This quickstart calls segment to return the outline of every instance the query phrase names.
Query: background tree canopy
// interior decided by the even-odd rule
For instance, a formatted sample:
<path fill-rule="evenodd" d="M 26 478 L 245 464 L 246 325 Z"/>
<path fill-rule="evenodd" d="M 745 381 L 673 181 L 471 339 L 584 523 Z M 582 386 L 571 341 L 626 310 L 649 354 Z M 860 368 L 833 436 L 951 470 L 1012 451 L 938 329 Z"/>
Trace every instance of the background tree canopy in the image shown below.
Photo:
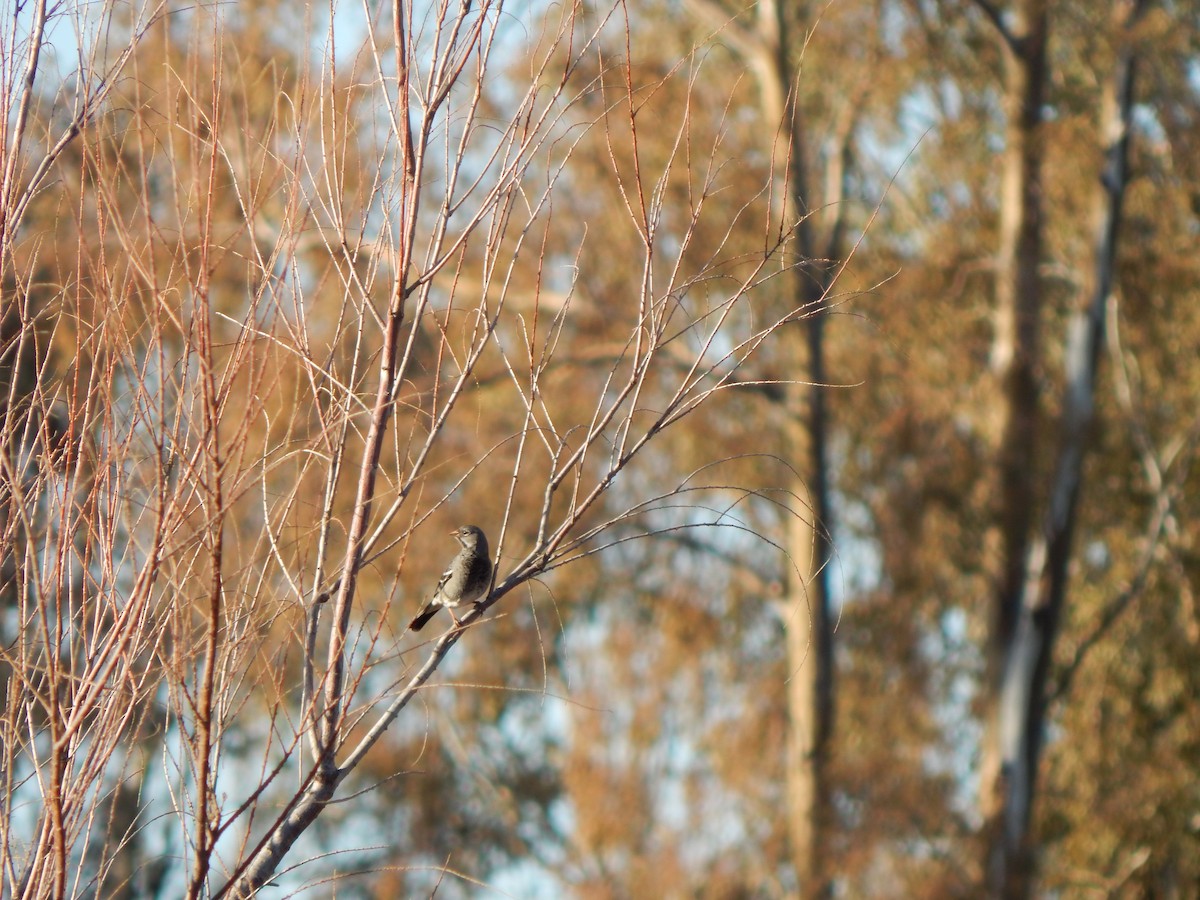
<path fill-rule="evenodd" d="M 378 5 L 27 2 L 0 24 L 0 442 L 0 895 L 17 897 L 482 896 L 561 897 L 1188 897 L 1200 892 L 1200 533 L 1190 512 L 1200 491 L 1200 8 L 1171 0 L 835 0 L 649 0 L 636 4 L 387 3 Z M 487 531 L 497 572 L 483 605 L 414 635 L 405 629 L 457 548 L 448 532 L 464 523 Z"/>

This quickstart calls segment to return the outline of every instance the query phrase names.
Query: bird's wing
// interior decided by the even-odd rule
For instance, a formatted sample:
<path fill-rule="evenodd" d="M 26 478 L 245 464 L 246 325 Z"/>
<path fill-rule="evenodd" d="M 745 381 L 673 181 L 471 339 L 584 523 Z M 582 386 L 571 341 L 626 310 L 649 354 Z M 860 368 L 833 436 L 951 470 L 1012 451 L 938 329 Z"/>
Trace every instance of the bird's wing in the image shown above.
<path fill-rule="evenodd" d="M 432 595 L 433 599 L 431 602 L 436 602 L 441 595 L 442 590 L 454 574 L 455 566 L 453 562 L 440 577 L 436 585 Z"/>

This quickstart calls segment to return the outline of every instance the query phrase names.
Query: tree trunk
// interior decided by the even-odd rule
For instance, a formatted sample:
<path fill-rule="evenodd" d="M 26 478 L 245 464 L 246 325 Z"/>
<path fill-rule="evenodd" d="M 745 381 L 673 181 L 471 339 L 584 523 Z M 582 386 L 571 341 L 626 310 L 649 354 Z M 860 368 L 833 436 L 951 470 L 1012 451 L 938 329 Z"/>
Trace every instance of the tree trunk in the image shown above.
<path fill-rule="evenodd" d="M 1026 666 L 1027 636 L 1019 633 L 1034 514 L 1039 398 L 1041 284 L 1039 275 L 1042 247 L 1042 111 L 1046 76 L 1047 9 L 1045 0 L 1019 0 L 1011 30 L 1000 25 L 1005 47 L 1007 132 L 1003 167 L 996 294 L 996 326 L 992 362 L 1002 390 L 999 408 L 998 493 L 1001 560 L 992 609 L 986 694 L 987 711 L 981 774 L 981 808 L 985 825 L 985 880 L 991 897 L 1025 897 L 1028 866 L 1023 839 L 1028 810 L 1017 805 L 1020 797 L 1010 789 L 1027 774 L 1016 770 L 1003 730 L 1011 712 L 1004 709 L 1006 703 L 1028 708 L 1028 698 L 1010 696 L 1011 673 Z"/>
<path fill-rule="evenodd" d="M 827 769 L 834 717 L 833 618 L 830 602 L 829 562 L 831 554 L 832 515 L 827 447 L 828 417 L 825 392 L 824 337 L 826 296 L 836 276 L 844 226 L 844 177 L 856 111 L 849 107 L 836 125 L 824 178 L 814 177 L 815 148 L 811 144 L 798 95 L 800 87 L 794 49 L 805 39 L 798 25 L 813 17 L 807 9 L 793 10 L 779 0 L 759 0 L 753 27 L 712 0 L 689 0 L 692 9 L 743 57 L 757 79 L 764 121 L 780 130 L 766 134 L 763 141 L 771 147 L 775 175 L 786 179 L 781 227 L 791 232 L 791 248 L 804 265 L 794 268 L 792 303 L 807 314 L 781 337 L 786 377 L 794 380 L 783 393 L 783 455 L 796 474 L 791 524 L 787 538 L 789 569 L 784 623 L 788 666 L 786 788 L 790 852 L 802 894 L 807 897 L 829 896 L 832 888 L 828 865 L 827 834 L 831 820 Z"/>
<path fill-rule="evenodd" d="M 997 670 L 987 739 L 983 807 L 987 824 L 987 890 L 992 898 L 1023 898 L 1031 895 L 1035 872 L 1035 845 L 1030 831 L 1047 702 L 1047 684 L 1055 638 L 1065 600 L 1072 540 L 1088 433 L 1093 417 L 1096 368 L 1104 340 L 1105 309 L 1112 287 L 1127 165 L 1127 139 L 1132 108 L 1134 60 L 1133 48 L 1127 39 L 1122 42 L 1110 91 L 1104 96 L 1103 123 L 1107 165 L 1098 186 L 1096 208 L 1095 271 L 1091 293 L 1073 315 L 1068 326 L 1059 445 L 1040 535 L 1021 546 L 1021 559 L 1008 559 L 1004 592 L 997 599 L 997 628 L 994 634 Z M 1025 62 L 1044 79 L 1045 7 L 1035 1 L 1042 62 Z M 1124 32 L 1145 7 L 1144 0 L 1120 5 L 1126 15 L 1118 25 Z"/>
<path fill-rule="evenodd" d="M 794 303 L 808 314 L 791 341 L 799 384 L 790 385 L 786 393 L 786 458 L 791 459 L 798 477 L 792 487 L 795 505 L 788 544 L 792 565 L 788 579 L 786 637 L 788 668 L 788 755 L 786 767 L 789 832 L 792 859 L 803 896 L 818 898 L 832 895 L 828 840 L 831 812 L 828 766 L 834 722 L 833 615 L 831 608 L 829 568 L 833 522 L 827 449 L 828 421 L 825 390 L 824 335 L 826 298 L 834 277 L 842 227 L 841 177 L 824 178 L 829 196 L 816 197 L 810 156 L 814 155 L 800 103 L 798 76 L 789 51 L 795 39 L 778 0 L 762 0 L 759 5 L 760 30 L 773 53 L 772 86 L 763 90 L 767 120 L 785 123 L 788 153 L 780 168 L 789 178 L 785 222 L 795 225 L 795 248 L 806 266 L 794 269 Z M 842 140 L 849 141 L 848 126 Z M 840 150 L 835 161 L 844 161 Z"/>
<path fill-rule="evenodd" d="M 784 124 L 786 158 L 777 161 L 777 171 L 788 175 L 786 224 L 795 226 L 794 244 L 799 259 L 807 264 L 794 270 L 794 303 L 808 314 L 789 341 L 798 382 L 785 391 L 787 444 L 784 457 L 792 461 L 797 477 L 792 487 L 795 506 L 787 543 L 790 555 L 785 628 L 789 679 L 787 693 L 789 730 L 786 769 L 790 850 L 802 895 L 815 898 L 831 896 L 832 884 L 829 865 L 830 791 L 828 767 L 834 715 L 833 625 L 829 573 L 832 528 L 827 451 L 828 423 L 825 392 L 824 335 L 826 296 L 833 280 L 841 228 L 841 177 L 824 180 L 838 196 L 815 197 L 810 141 L 800 102 L 798 76 L 790 53 L 793 39 L 784 7 L 775 0 L 759 0 L 759 30 L 772 59 L 762 92 L 767 121 Z"/>
<path fill-rule="evenodd" d="M 826 420 L 819 387 L 810 388 L 807 409 L 799 408 L 805 399 L 800 388 L 792 390 L 796 402 L 788 411 L 792 419 L 788 431 L 798 439 L 791 449 L 793 459 L 807 459 L 810 482 L 793 486 L 797 502 L 807 496 L 806 508 L 795 509 L 788 541 L 792 566 L 787 599 L 786 642 L 789 677 L 787 695 L 789 727 L 786 773 L 790 848 L 803 896 L 824 897 L 831 894 L 827 844 L 830 803 L 828 765 L 834 713 L 833 632 L 829 595 L 828 563 L 830 555 L 828 497 L 825 454 Z M 821 367 L 819 316 L 806 322 L 810 345 L 810 370 L 814 384 L 821 382 L 815 373 Z"/>

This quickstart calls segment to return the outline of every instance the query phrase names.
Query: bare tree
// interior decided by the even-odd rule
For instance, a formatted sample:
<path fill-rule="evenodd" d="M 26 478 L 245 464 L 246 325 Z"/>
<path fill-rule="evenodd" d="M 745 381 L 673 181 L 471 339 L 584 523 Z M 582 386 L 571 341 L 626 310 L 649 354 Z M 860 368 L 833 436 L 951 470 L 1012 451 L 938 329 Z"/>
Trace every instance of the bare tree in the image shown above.
<path fill-rule="evenodd" d="M 730 235 L 761 209 L 753 195 L 709 209 L 725 179 L 720 146 L 695 147 L 688 104 L 670 122 L 675 148 L 653 171 L 638 150 L 642 97 L 598 42 L 605 33 L 630 33 L 629 21 L 582 6 L 510 9 L 500 2 L 428 5 L 397 0 L 376 19 L 362 11 L 363 44 L 345 54 L 346 10 L 333 8 L 320 54 L 269 50 L 270 31 L 204 7 L 142 9 L 132 25 L 124 8 L 59 10 L 85 23 L 80 68 L 59 84 L 39 82 L 48 22 L 45 3 L 6 34 L 5 101 L 19 113 L 5 134 L 2 271 L 5 291 L 3 509 L 4 686 L 0 890 L 19 896 L 72 896 L 130 890 L 130 878 L 189 896 L 250 896 L 283 873 L 282 864 L 453 650 L 520 587 L 606 547 L 649 501 L 688 494 L 687 483 L 601 505 L 657 438 L 725 390 L 747 387 L 742 368 L 806 308 L 762 316 L 758 289 L 790 268 L 779 256 L 792 231 L 763 216 L 759 250 L 693 253 L 692 237 L 704 216 L 726 217 Z M 569 258 L 546 253 L 547 236 L 570 211 L 556 208 L 556 187 L 579 134 L 596 127 L 624 146 L 606 177 L 623 198 L 641 282 L 636 295 L 598 298 L 575 291 Z M 431 643 L 417 645 L 404 627 L 431 584 L 415 582 L 425 548 L 446 548 L 427 535 L 472 483 L 487 483 L 490 504 L 470 511 L 492 538 L 498 574 L 486 598 Z M 570 381 L 562 365 L 581 311 L 611 324 L 602 378 Z M 32 140 L 31 122 L 52 129 L 57 107 L 36 108 L 73 84 L 78 100 L 58 139 Z M 137 850 L 148 828 L 160 828 L 176 858 L 154 872 Z M 666 185 L 681 178 L 689 187 L 686 209 L 670 207 Z M 476 441 L 483 420 L 514 423 L 490 443 Z M 666 78 L 695 77 L 698 60 L 683 60 Z M 119 32 L 128 38 L 115 55 L 105 42 Z"/>

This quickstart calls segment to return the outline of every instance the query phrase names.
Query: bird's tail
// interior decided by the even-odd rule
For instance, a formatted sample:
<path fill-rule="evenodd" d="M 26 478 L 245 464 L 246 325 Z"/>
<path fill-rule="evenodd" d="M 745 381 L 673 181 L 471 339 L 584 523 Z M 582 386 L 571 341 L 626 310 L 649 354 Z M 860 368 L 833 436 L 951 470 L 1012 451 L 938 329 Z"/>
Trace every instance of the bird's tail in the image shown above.
<path fill-rule="evenodd" d="M 440 607 L 433 604 L 429 604 L 410 622 L 409 629 L 416 632 L 420 631 L 437 612 Z"/>

